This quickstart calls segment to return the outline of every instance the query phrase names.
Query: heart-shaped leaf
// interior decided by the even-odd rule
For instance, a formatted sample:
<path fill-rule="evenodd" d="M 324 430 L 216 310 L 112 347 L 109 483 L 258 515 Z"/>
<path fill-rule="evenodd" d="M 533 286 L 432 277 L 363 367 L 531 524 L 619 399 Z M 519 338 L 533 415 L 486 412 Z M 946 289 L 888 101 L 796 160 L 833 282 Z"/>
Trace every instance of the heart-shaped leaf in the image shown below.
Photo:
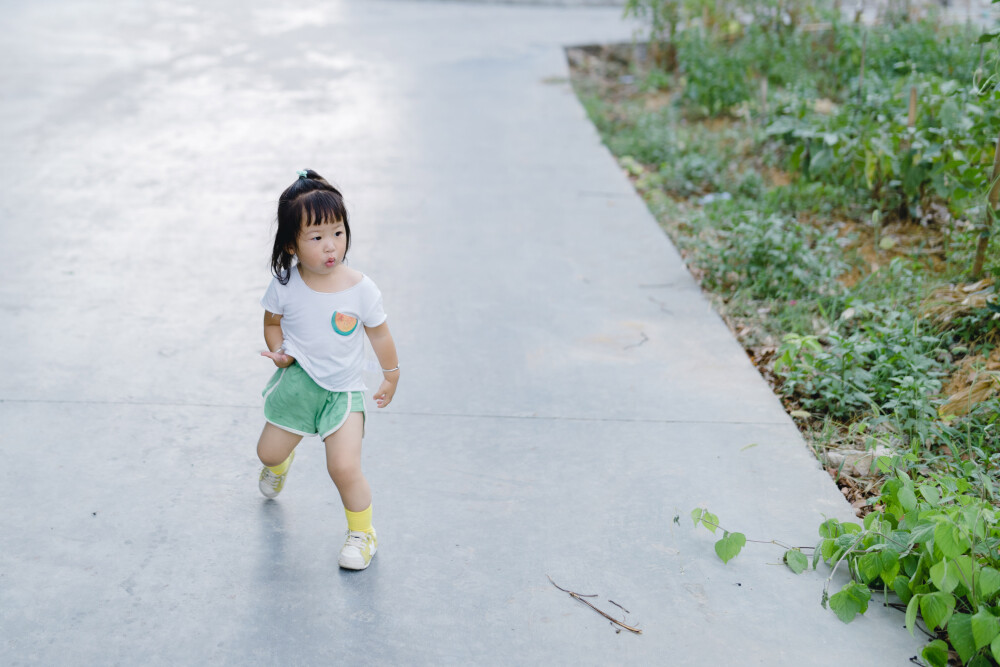
<path fill-rule="evenodd" d="M 955 608 L 956 600 L 954 596 L 949 593 L 944 593 L 939 591 L 925 595 L 920 598 L 920 612 L 929 628 L 944 628 L 947 624 Z"/>
<path fill-rule="evenodd" d="M 948 659 L 948 647 L 946 642 L 938 639 L 933 641 L 924 648 L 921 655 L 926 662 L 932 667 L 947 667 Z"/>
<path fill-rule="evenodd" d="M 1000 634 L 1000 622 L 987 608 L 983 607 L 976 614 L 971 617 L 971 630 L 975 646 L 977 650 L 992 643 Z"/>
<path fill-rule="evenodd" d="M 715 551 L 721 560 L 726 563 L 740 553 L 746 542 L 745 536 L 741 533 L 730 533 L 726 532 L 723 537 L 715 543 Z"/>
<path fill-rule="evenodd" d="M 947 632 L 952 645 L 958 653 L 963 663 L 968 662 L 975 653 L 976 649 L 971 627 L 971 615 L 962 613 L 954 613 L 948 624 Z"/>
<path fill-rule="evenodd" d="M 785 564 L 796 574 L 800 574 L 808 568 L 808 558 L 798 549 L 792 549 L 785 552 L 784 557 Z"/>
<path fill-rule="evenodd" d="M 829 603 L 830 607 L 844 623 L 849 623 L 858 614 L 863 614 L 867 609 L 871 594 L 868 588 L 852 580 L 837 593 L 830 597 Z"/>
<path fill-rule="evenodd" d="M 934 540 L 935 544 L 946 558 L 956 558 L 969 550 L 971 545 L 967 538 L 963 535 L 959 527 L 947 520 L 942 520 L 937 523 L 934 530 Z"/>
<path fill-rule="evenodd" d="M 977 574 L 977 587 L 980 597 L 987 599 L 992 598 L 1000 589 L 1000 571 L 990 567 L 983 567 Z"/>
<path fill-rule="evenodd" d="M 959 583 L 959 574 L 957 568 L 947 560 L 943 560 L 934 564 L 930 569 L 930 576 L 931 580 L 938 590 L 946 593 L 950 593 L 956 588 Z"/>
<path fill-rule="evenodd" d="M 919 601 L 922 596 L 920 593 L 912 596 L 907 605 L 905 616 L 905 626 L 909 631 L 911 635 L 913 635 L 916 620 L 919 609 Z"/>

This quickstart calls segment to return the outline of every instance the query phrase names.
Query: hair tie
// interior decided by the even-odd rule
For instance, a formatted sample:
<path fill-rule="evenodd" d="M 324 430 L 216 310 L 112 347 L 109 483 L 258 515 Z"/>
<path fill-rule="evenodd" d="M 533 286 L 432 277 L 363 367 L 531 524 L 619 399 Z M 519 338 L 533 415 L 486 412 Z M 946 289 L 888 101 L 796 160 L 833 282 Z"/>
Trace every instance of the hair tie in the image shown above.
<path fill-rule="evenodd" d="M 307 179 L 308 175 L 307 171 L 303 170 L 300 170 L 296 172 L 299 176 L 300 179 Z"/>

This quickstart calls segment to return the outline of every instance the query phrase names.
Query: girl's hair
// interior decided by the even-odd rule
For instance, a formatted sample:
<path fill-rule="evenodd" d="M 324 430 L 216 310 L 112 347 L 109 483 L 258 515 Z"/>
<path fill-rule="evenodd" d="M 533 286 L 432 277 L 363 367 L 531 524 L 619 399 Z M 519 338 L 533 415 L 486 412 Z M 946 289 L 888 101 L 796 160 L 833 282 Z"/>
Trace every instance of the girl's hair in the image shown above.
<path fill-rule="evenodd" d="M 277 213 L 277 230 L 275 236 L 271 261 L 271 271 L 281 284 L 287 284 L 290 276 L 291 262 L 294 256 L 294 248 L 303 225 L 308 226 L 319 225 L 329 222 L 344 222 L 347 244 L 346 252 L 350 247 L 351 236 L 347 211 L 341 192 L 312 170 L 299 171 L 299 178 L 282 193 L 279 199 Z"/>

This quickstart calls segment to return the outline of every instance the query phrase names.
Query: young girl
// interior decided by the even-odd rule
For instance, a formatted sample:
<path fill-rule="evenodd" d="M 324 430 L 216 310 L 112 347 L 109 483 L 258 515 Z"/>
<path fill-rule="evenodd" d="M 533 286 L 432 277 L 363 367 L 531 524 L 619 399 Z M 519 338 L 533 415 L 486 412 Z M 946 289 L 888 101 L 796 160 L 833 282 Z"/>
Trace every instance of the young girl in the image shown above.
<path fill-rule="evenodd" d="M 382 306 L 381 294 L 370 278 L 344 264 L 351 237 L 347 212 L 340 192 L 312 170 L 306 170 L 280 195 L 276 229 L 271 262 L 274 277 L 261 302 L 264 309 L 264 337 L 269 351 L 260 353 L 271 359 L 278 368 L 263 392 L 266 423 L 256 448 L 263 467 L 259 479 L 259 490 L 270 499 L 282 491 L 297 445 L 305 435 L 319 434 L 325 444 L 328 471 L 340 494 L 347 515 L 348 533 L 339 557 L 339 566 L 359 571 L 369 565 L 378 545 L 372 522 L 371 490 L 361 468 L 361 451 L 365 414 L 362 373 L 364 358 L 363 328 L 383 369 L 384 379 L 373 397 L 380 409 L 391 403 L 399 378 L 397 355 Z"/>

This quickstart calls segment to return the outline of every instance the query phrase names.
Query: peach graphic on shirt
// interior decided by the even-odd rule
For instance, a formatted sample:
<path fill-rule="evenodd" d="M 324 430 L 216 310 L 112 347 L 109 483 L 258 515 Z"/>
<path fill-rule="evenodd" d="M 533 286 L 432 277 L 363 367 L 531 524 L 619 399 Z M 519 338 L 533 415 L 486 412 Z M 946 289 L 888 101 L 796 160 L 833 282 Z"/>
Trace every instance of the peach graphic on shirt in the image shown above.
<path fill-rule="evenodd" d="M 356 317 L 340 312 L 335 312 L 332 319 L 332 325 L 335 332 L 341 335 L 346 336 L 354 332 L 358 324 L 358 320 Z"/>

